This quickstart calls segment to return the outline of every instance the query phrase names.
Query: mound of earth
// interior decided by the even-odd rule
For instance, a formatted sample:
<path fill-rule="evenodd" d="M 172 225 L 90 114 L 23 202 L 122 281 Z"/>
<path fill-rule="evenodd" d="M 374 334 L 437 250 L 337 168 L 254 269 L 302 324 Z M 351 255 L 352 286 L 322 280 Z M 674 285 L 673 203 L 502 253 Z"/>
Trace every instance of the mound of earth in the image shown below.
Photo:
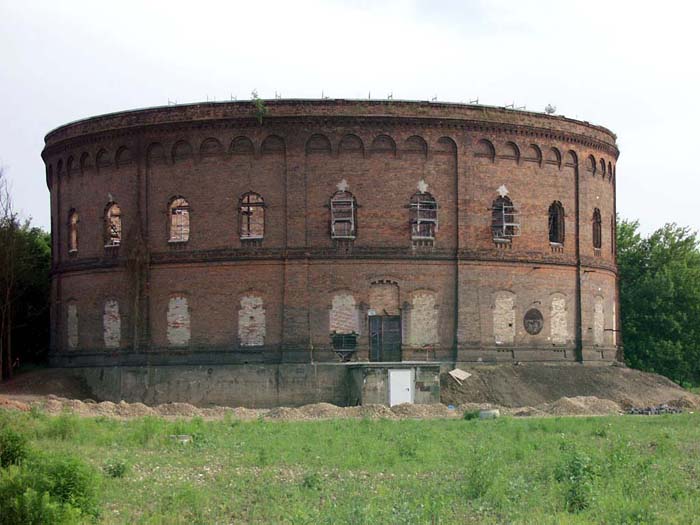
<path fill-rule="evenodd" d="M 41 368 L 18 373 L 11 379 L 0 383 L 0 394 L 25 401 L 30 401 L 44 396 L 55 395 L 67 398 L 84 399 L 93 397 L 90 389 L 84 380 L 72 374 L 69 369 L 51 368 Z"/>
<path fill-rule="evenodd" d="M 472 374 L 460 384 L 447 373 L 441 375 L 441 402 L 447 405 L 480 404 L 490 404 L 508 407 L 536 407 L 565 398 L 595 397 L 601 400 L 608 400 L 618 404 L 623 408 L 656 406 L 664 403 L 690 409 L 700 407 L 700 397 L 685 390 L 663 376 L 620 366 L 588 366 L 577 364 L 538 364 L 500 365 L 481 365 L 462 369 Z M 576 407 L 568 407 L 575 412 Z"/>

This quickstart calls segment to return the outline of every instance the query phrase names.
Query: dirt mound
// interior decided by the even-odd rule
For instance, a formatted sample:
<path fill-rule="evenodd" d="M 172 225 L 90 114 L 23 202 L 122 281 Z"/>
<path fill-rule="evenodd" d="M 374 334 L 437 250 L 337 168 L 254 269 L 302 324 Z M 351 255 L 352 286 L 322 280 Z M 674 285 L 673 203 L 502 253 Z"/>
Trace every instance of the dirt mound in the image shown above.
<path fill-rule="evenodd" d="M 166 416 L 182 416 L 189 417 L 200 416 L 202 415 L 200 409 L 188 403 L 175 402 L 171 403 L 167 403 L 156 406 L 154 410 L 157 415 Z M 120 405 L 125 402 L 121 401 Z"/>
<path fill-rule="evenodd" d="M 619 366 L 589 366 L 578 364 L 533 364 L 484 365 L 462 368 L 472 374 L 460 385 L 447 373 L 441 375 L 441 403 L 459 405 L 466 403 L 490 403 L 507 407 L 531 407 L 554 402 L 561 398 L 574 398 L 582 396 L 611 400 L 626 408 L 652 406 L 675 401 L 700 406 L 700 396 L 689 393 L 665 377 Z"/>
<path fill-rule="evenodd" d="M 297 420 L 304 419 L 302 412 L 298 408 L 281 407 L 269 409 L 269 411 L 263 416 L 268 419 L 283 420 Z"/>
<path fill-rule="evenodd" d="M 328 419 L 343 418 L 347 417 L 345 409 L 329 403 L 317 403 L 303 406 L 298 409 L 303 417 L 315 419 Z"/>
<path fill-rule="evenodd" d="M 451 418 L 463 415 L 462 414 L 453 409 L 449 409 L 446 405 L 440 404 L 413 404 L 405 403 L 391 407 L 391 412 L 401 418 L 431 419 L 434 418 Z"/>
<path fill-rule="evenodd" d="M 579 396 L 575 397 L 563 397 L 552 403 L 546 403 L 534 408 L 543 413 L 551 415 L 608 415 L 619 414 L 623 412 L 619 404 L 613 401 L 592 396 Z"/>
<path fill-rule="evenodd" d="M 8 398 L 4 396 L 0 396 L 0 409 L 5 409 L 25 411 L 29 411 L 31 406 L 25 403 Z"/>
<path fill-rule="evenodd" d="M 68 369 L 46 368 L 42 369 L 35 369 L 19 373 L 10 380 L 0 383 L 0 393 L 16 398 L 26 396 L 31 400 L 52 394 L 61 396 L 65 398 L 80 399 L 94 397 L 91 390 L 83 379 L 76 376 Z"/>

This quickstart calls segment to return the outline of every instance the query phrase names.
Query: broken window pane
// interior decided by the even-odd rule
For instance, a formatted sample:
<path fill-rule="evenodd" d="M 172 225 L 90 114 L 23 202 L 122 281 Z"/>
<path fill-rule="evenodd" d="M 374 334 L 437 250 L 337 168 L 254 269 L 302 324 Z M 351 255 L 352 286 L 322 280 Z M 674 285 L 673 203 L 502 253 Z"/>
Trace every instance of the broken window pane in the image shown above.
<path fill-rule="evenodd" d="M 331 234 L 332 238 L 346 238 L 355 239 L 355 234 L 356 206 L 354 197 L 349 191 L 337 191 L 331 198 L 330 204 L 331 214 Z"/>
<path fill-rule="evenodd" d="M 122 232 L 121 211 L 119 205 L 116 203 L 110 203 L 107 208 L 105 219 L 106 227 L 105 242 L 105 246 L 118 246 L 121 244 Z"/>
<path fill-rule="evenodd" d="M 500 196 L 493 202 L 492 209 L 492 234 L 494 240 L 507 240 L 520 234 L 519 213 L 508 196 Z"/>
<path fill-rule="evenodd" d="M 183 198 L 176 198 L 171 202 L 170 209 L 170 242 L 185 242 L 189 240 L 190 226 L 190 212 L 188 202 Z"/>
<path fill-rule="evenodd" d="M 410 206 L 410 215 L 411 235 L 413 240 L 424 239 L 434 240 L 438 224 L 437 212 L 438 210 L 437 203 L 430 193 L 422 193 L 418 192 L 411 197 Z"/>
<path fill-rule="evenodd" d="M 256 193 L 250 192 L 245 194 L 241 198 L 241 203 L 239 211 L 240 231 L 241 239 L 262 239 L 264 235 L 264 212 L 265 214 L 264 202 L 261 196 Z"/>

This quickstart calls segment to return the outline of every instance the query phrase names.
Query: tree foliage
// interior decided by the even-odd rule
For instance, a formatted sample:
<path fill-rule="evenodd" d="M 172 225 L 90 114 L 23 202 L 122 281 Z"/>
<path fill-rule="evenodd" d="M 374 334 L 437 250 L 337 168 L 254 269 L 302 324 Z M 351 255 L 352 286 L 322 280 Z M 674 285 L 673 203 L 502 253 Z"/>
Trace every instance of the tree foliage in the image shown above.
<path fill-rule="evenodd" d="M 51 251 L 50 235 L 39 228 L 31 226 L 30 221 L 21 222 L 14 211 L 7 181 L 0 169 L 0 369 L 3 378 L 10 377 L 17 364 L 28 361 L 39 361 L 45 356 L 48 349 L 49 327 L 49 306 Z"/>
<path fill-rule="evenodd" d="M 667 224 L 647 237 L 640 235 L 638 221 L 623 221 L 619 223 L 617 232 L 622 332 L 626 362 L 633 367 L 662 374 L 679 383 L 700 384 L 700 256 L 697 234 L 686 227 Z"/>

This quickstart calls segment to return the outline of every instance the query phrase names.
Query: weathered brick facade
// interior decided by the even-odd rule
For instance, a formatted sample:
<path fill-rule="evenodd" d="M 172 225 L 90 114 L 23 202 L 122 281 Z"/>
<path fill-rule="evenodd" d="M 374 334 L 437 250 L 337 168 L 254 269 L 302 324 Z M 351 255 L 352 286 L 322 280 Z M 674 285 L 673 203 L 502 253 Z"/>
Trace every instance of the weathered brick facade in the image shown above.
<path fill-rule="evenodd" d="M 613 360 L 617 354 L 618 306 L 614 236 L 616 141 L 608 129 L 564 118 L 481 106 L 419 102 L 319 100 L 266 100 L 267 113 L 260 124 L 254 105 L 247 102 L 213 103 L 155 108 L 106 115 L 69 124 L 49 133 L 43 154 L 51 197 L 53 245 L 52 316 L 52 359 L 61 366 L 315 362 L 336 360 L 331 334 L 357 335 L 357 347 L 353 360 L 369 359 L 371 314 L 400 319 L 401 358 L 451 362 L 509 360 Z M 353 233 L 332 239 L 330 198 L 341 189 L 355 198 Z M 514 204 L 506 238 L 494 238 L 494 203 L 501 194 Z M 550 206 L 559 201 L 564 211 L 562 242 L 550 242 Z M 417 211 L 411 197 L 430 194 L 437 205 L 436 223 L 431 223 L 434 211 Z M 259 195 L 264 203 L 261 211 L 242 210 L 244 194 Z M 601 248 L 594 248 L 594 210 L 599 209 Z M 178 236 L 171 235 L 172 202 L 178 202 Z M 523 316 L 534 308 L 543 316 L 527 325 Z"/>

